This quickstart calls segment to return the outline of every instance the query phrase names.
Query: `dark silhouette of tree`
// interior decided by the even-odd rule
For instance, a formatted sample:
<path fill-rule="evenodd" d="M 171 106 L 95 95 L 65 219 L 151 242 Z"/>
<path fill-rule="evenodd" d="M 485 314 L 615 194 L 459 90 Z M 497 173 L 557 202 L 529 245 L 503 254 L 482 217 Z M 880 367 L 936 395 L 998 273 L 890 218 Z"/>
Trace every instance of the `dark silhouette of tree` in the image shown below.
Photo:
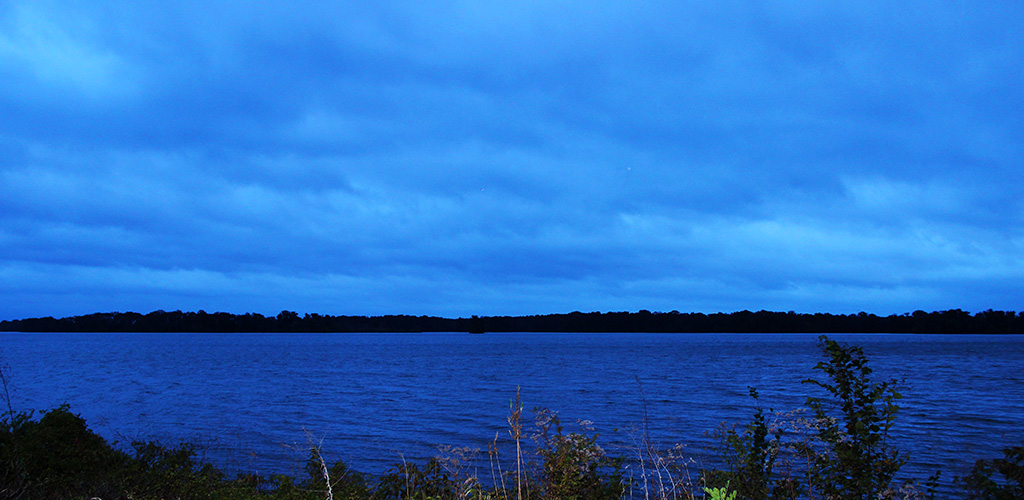
<path fill-rule="evenodd" d="M 807 314 L 792 312 L 748 311 L 715 314 L 641 311 L 635 312 L 598 312 L 518 316 L 477 316 L 456 319 L 427 316 L 392 315 L 380 316 L 337 316 L 283 311 L 271 318 L 254 312 L 238 315 L 222 312 L 153 311 L 145 315 L 133 312 L 98 313 L 57 319 L 50 317 L 0 321 L 0 331 L 62 332 L 464 332 L 484 330 L 491 332 L 628 332 L 681 333 L 939 333 L 1024 334 L 1024 313 L 988 310 L 973 315 L 959 309 L 932 312 L 918 311 L 908 314 L 881 317 L 863 312 L 846 315 L 836 315 L 823 313 Z"/>

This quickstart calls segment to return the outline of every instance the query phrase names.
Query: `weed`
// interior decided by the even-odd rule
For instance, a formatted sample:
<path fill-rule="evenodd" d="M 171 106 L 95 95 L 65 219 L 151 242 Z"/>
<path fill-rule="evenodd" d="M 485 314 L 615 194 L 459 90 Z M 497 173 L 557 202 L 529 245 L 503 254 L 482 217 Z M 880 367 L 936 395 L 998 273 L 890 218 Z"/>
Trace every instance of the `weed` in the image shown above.
<path fill-rule="evenodd" d="M 539 446 L 537 451 L 542 461 L 542 478 L 544 498 L 565 500 L 590 499 L 604 499 L 609 500 L 619 498 L 623 492 L 621 465 L 621 459 L 609 459 L 602 448 L 597 443 L 597 434 L 589 435 L 575 432 L 565 433 L 557 413 L 547 409 L 539 408 L 535 410 L 538 433 L 535 437 Z M 582 431 L 592 431 L 592 423 L 588 421 L 579 421 Z"/>
<path fill-rule="evenodd" d="M 508 500 L 507 491 L 505 481 L 505 476 L 501 468 L 500 459 L 498 455 L 498 441 L 499 433 L 496 431 L 494 440 L 489 443 L 488 449 L 488 453 L 491 472 L 492 484 L 497 491 L 500 492 L 502 500 Z"/>
<path fill-rule="evenodd" d="M 439 460 L 435 457 L 428 460 L 422 468 L 413 463 L 403 462 L 396 465 L 395 469 L 383 475 L 373 493 L 373 498 L 377 500 L 416 500 L 451 499 L 455 497 L 456 485 L 447 473 Z"/>
<path fill-rule="evenodd" d="M 520 397 L 520 388 L 517 386 L 515 400 L 510 402 L 510 413 L 507 419 L 509 426 L 509 434 L 515 443 L 516 449 L 516 470 L 517 500 L 523 500 L 523 487 L 524 481 L 521 442 L 523 436 L 522 431 L 522 418 L 523 406 Z"/>
<path fill-rule="evenodd" d="M 733 491 L 730 493 L 728 489 L 728 483 L 724 486 L 715 488 L 704 487 L 703 490 L 709 500 L 735 500 L 738 493 L 737 491 Z"/>
<path fill-rule="evenodd" d="M 632 490 L 638 482 L 645 500 L 693 500 L 695 485 L 690 478 L 688 466 L 693 463 L 693 459 L 687 456 L 683 451 L 683 446 L 678 444 L 666 451 L 660 450 L 651 439 L 646 396 L 638 376 L 636 380 L 641 398 L 642 412 L 642 426 L 640 431 L 633 433 L 633 449 L 640 476 L 639 481 L 635 481 L 632 476 L 625 483 L 630 489 L 628 497 L 632 497 Z"/>
<path fill-rule="evenodd" d="M 439 446 L 439 454 L 436 458 L 452 480 L 456 488 L 454 500 L 466 500 L 483 491 L 476 473 L 469 474 L 469 466 L 475 463 L 480 450 L 476 448 L 447 446 Z"/>
<path fill-rule="evenodd" d="M 730 428 L 720 431 L 720 438 L 723 442 L 722 451 L 728 471 L 705 471 L 704 484 L 715 486 L 735 484 L 734 493 L 738 493 L 742 498 L 752 500 L 766 500 L 773 495 L 773 470 L 781 448 L 781 436 L 777 434 L 769 439 L 770 430 L 764 410 L 758 402 L 759 396 L 755 388 L 748 387 L 749 394 L 755 402 L 755 411 L 751 421 L 745 427 L 742 433 L 737 433 L 735 429 Z M 781 486 L 787 483 L 781 482 L 778 496 L 782 495 L 784 490 Z"/>

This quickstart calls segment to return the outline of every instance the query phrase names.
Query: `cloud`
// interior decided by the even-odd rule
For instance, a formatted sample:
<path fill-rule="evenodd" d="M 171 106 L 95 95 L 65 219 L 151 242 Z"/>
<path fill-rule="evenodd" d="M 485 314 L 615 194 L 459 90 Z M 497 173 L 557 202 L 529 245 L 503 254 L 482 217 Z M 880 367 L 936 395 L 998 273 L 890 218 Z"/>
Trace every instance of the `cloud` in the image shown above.
<path fill-rule="evenodd" d="M 125 86 L 125 77 L 129 72 L 127 65 L 117 54 L 93 43 L 92 38 L 95 27 L 86 22 L 70 22 L 65 18 L 59 23 L 49 18 L 47 13 L 23 4 L 11 5 L 5 28 L 0 34 L 0 60 L 6 60 L 5 67 L 22 71 L 4 72 L 13 79 L 13 85 L 42 84 L 49 92 L 68 92 L 70 97 L 79 96 L 89 99 L 114 98 L 131 89 Z M 28 79 L 19 77 L 21 73 L 29 75 Z"/>
<path fill-rule="evenodd" d="M 127 2 L 9 2 L 0 9 L 0 263 L 9 279 L 0 316 L 19 317 L 57 305 L 68 314 L 108 309 L 223 309 L 239 312 L 267 307 L 355 313 L 502 314 L 602 309 L 705 310 L 761 309 L 896 312 L 921 308 L 1015 308 L 1024 222 L 1018 179 L 1024 154 L 1021 104 L 1024 9 L 1015 3 L 884 6 L 859 1 L 834 5 L 793 2 L 695 4 L 691 3 L 447 2 L 432 5 L 335 3 L 298 9 L 281 3 L 185 2 L 148 7 Z"/>

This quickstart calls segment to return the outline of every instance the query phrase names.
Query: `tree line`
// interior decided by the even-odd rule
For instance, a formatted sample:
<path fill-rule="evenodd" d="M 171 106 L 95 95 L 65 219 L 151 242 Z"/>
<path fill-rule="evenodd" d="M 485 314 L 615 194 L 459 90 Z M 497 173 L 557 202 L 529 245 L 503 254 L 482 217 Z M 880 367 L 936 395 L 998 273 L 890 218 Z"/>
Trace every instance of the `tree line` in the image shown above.
<path fill-rule="evenodd" d="M 144 314 L 133 312 L 110 312 L 60 318 L 48 317 L 0 321 L 0 331 L 45 332 L 384 332 L 639 332 L 666 333 L 865 333 L 1024 334 L 1024 312 L 986 310 L 975 314 L 957 309 L 930 312 L 918 311 L 898 315 L 880 316 L 868 313 L 846 314 L 746 311 L 714 314 L 669 312 L 600 312 L 513 316 L 474 316 L 467 318 L 447 318 L 432 316 L 393 315 L 375 316 L 337 316 L 283 311 L 275 316 L 252 313 L 243 314 L 170 311 L 159 310 Z"/>

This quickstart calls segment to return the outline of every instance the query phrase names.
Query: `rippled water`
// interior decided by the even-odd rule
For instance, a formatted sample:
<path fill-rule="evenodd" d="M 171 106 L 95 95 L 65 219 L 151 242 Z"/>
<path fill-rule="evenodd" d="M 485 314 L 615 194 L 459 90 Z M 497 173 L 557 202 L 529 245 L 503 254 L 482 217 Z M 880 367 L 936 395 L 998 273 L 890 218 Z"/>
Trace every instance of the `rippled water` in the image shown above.
<path fill-rule="evenodd" d="M 305 444 L 309 434 L 322 444 L 329 458 L 340 458 L 367 472 L 380 473 L 403 458 L 416 461 L 436 453 L 437 444 L 486 448 L 497 432 L 504 440 L 509 403 L 519 386 L 527 410 L 537 405 L 559 411 L 564 422 L 592 419 L 606 449 L 625 454 L 644 418 L 644 399 L 652 438 L 665 445 L 682 442 L 699 460 L 711 439 L 707 433 L 723 422 L 747 423 L 753 408 L 746 387 L 757 386 L 763 406 L 781 410 L 798 409 L 815 388 L 800 381 L 817 374 L 812 368 L 820 359 L 816 335 L 604 334 L 50 334 L 1 333 L 0 350 L 16 409 L 46 409 L 67 402 L 107 439 L 197 440 L 208 445 L 207 458 L 228 470 L 297 473 L 305 453 L 289 448 Z M 910 471 L 920 478 L 941 467 L 945 479 L 964 474 L 976 459 L 997 457 L 1002 447 L 1024 442 L 1024 336 L 834 335 L 837 340 L 863 346 L 878 378 L 905 378 L 904 400 L 896 429 L 896 445 L 911 453 Z"/>

